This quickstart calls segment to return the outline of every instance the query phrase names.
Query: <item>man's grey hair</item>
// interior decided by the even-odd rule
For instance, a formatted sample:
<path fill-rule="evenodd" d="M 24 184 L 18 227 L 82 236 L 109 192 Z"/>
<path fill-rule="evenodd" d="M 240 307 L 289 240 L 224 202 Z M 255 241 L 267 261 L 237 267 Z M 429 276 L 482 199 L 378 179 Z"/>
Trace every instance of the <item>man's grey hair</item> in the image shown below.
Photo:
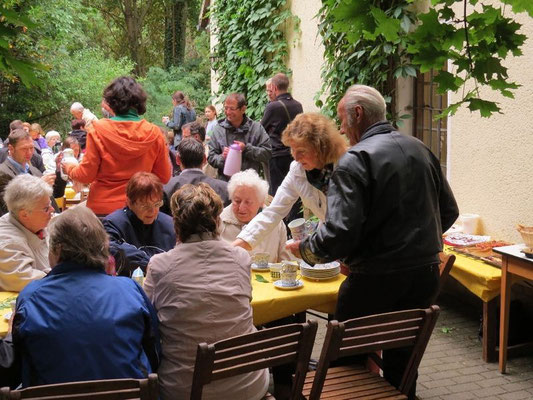
<path fill-rule="evenodd" d="M 227 190 L 228 190 L 229 198 L 233 201 L 233 196 L 236 189 L 241 186 L 251 187 L 255 190 L 258 200 L 263 203 L 265 201 L 268 194 L 269 185 L 266 181 L 259 177 L 258 173 L 252 169 L 247 169 L 247 170 L 239 172 L 233 175 L 228 183 Z"/>
<path fill-rule="evenodd" d="M 16 217 L 21 210 L 33 210 L 37 202 L 45 196 L 49 198 L 52 194 L 52 187 L 43 180 L 29 174 L 23 174 L 15 177 L 8 184 L 4 192 L 4 200 L 8 209 Z"/>
<path fill-rule="evenodd" d="M 50 251 L 57 254 L 60 262 L 71 260 L 92 268 L 99 269 L 105 269 L 108 261 L 109 253 L 109 238 L 101 222 L 90 209 L 82 205 L 79 205 L 68 209 L 54 218 L 49 225 L 50 239 L 49 245 Z"/>
<path fill-rule="evenodd" d="M 73 111 L 82 111 L 84 110 L 84 106 L 79 102 L 75 102 L 71 105 L 70 109 L 71 113 Z"/>
<path fill-rule="evenodd" d="M 344 97 L 344 105 L 349 125 L 353 125 L 353 111 L 355 106 L 359 105 L 363 108 L 365 117 L 369 125 L 371 125 L 375 123 L 386 119 L 386 103 L 382 95 L 374 88 L 364 85 L 352 85 L 347 91 Z"/>

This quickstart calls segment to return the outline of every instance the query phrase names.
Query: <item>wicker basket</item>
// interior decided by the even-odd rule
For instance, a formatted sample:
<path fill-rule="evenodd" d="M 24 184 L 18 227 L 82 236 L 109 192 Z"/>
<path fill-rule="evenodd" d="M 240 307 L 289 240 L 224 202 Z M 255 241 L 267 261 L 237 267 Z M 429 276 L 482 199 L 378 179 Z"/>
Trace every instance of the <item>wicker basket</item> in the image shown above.
<path fill-rule="evenodd" d="M 517 229 L 521 235 L 523 240 L 527 247 L 528 247 L 533 250 L 533 226 L 524 226 L 519 224 L 518 226 L 517 224 Z"/>

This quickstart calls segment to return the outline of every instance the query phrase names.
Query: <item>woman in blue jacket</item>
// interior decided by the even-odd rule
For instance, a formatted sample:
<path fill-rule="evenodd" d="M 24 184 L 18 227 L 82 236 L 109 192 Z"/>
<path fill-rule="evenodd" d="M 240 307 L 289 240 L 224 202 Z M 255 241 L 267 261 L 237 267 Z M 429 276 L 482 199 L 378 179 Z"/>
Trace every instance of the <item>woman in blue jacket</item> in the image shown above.
<path fill-rule="evenodd" d="M 49 256 L 52 271 L 43 279 L 30 283 L 20 294 L 17 301 L 13 332 L 13 337 L 16 353 L 21 354 L 22 370 L 22 383 L 24 387 L 65 382 L 122 378 L 143 378 L 157 369 L 159 362 L 159 343 L 157 318 L 155 312 L 141 287 L 130 278 L 107 276 L 104 269 L 109 257 L 109 247 L 106 233 L 101 223 L 91 210 L 85 207 L 74 207 L 54 218 L 50 225 Z"/>
<path fill-rule="evenodd" d="M 172 97 L 173 109 L 172 120 L 168 117 L 163 117 L 162 122 L 169 128 L 173 129 L 174 133 L 174 147 L 176 149 L 182 138 L 182 129 L 183 125 L 196 120 L 196 113 L 189 100 L 182 91 L 176 91 Z"/>

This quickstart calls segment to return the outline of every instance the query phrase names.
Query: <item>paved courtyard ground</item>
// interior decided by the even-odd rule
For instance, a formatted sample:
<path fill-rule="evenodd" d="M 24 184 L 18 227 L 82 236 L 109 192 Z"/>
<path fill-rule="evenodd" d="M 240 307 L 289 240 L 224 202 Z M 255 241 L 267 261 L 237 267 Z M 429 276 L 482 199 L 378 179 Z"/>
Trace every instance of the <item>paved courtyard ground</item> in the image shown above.
<path fill-rule="evenodd" d="M 480 312 L 449 295 L 444 295 L 438 300 L 442 311 L 420 367 L 417 394 L 421 400 L 444 400 L 491 399 L 506 400 L 533 399 L 533 355 L 512 358 L 508 362 L 506 375 L 498 373 L 498 363 L 485 363 L 481 357 L 481 343 L 478 338 L 478 333 Z M 319 320 L 319 329 L 312 358 L 318 359 L 325 334 L 325 320 Z M 316 318 L 308 314 L 308 318 Z"/>

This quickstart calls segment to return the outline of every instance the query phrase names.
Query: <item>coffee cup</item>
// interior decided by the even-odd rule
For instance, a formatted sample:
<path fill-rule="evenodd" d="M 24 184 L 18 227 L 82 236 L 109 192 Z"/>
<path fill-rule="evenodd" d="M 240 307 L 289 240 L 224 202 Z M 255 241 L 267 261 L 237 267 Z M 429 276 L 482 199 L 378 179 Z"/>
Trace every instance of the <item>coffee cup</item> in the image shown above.
<path fill-rule="evenodd" d="M 283 262 L 280 273 L 280 278 L 282 286 L 289 287 L 298 285 L 299 278 L 301 278 L 300 274 L 298 273 L 299 269 L 299 264 L 294 261 Z"/>
<path fill-rule="evenodd" d="M 270 275 L 273 281 L 280 280 L 281 278 L 280 273 L 281 275 L 282 263 L 272 263 L 274 264 L 270 264 Z"/>
<path fill-rule="evenodd" d="M 292 221 L 288 224 L 289 230 L 290 228 L 292 238 L 295 240 L 302 240 L 306 238 L 307 234 L 306 224 L 306 220 L 303 218 L 299 218 Z"/>
<path fill-rule="evenodd" d="M 252 255 L 252 262 L 259 268 L 267 268 L 270 254 L 265 252 L 259 252 Z"/>

